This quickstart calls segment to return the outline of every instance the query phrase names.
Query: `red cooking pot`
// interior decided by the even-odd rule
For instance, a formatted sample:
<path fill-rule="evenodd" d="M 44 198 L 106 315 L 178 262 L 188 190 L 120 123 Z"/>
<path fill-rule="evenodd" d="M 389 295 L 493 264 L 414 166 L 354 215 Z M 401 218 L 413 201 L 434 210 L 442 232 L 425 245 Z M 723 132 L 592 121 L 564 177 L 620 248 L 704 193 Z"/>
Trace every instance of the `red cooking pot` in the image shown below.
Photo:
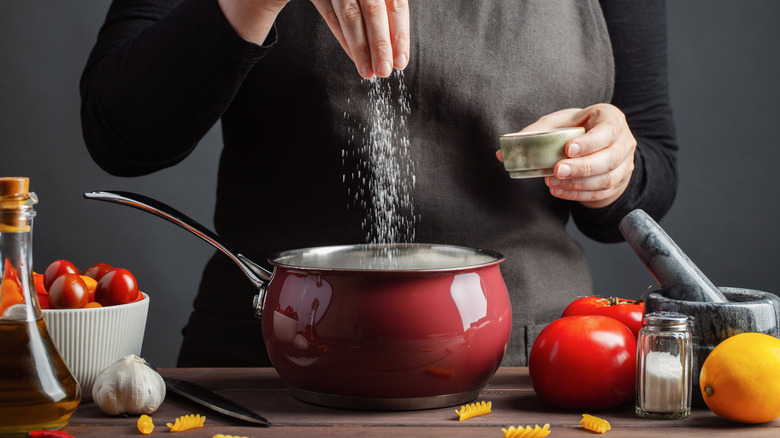
<path fill-rule="evenodd" d="M 372 244 L 308 248 L 276 253 L 267 260 L 275 267 L 271 273 L 240 254 L 230 252 L 212 232 L 169 206 L 141 195 L 124 192 L 87 192 L 83 197 L 128 205 L 158 215 L 196 234 L 229 256 L 259 289 L 254 305 L 262 326 L 267 352 L 274 366 L 295 397 L 311 403 L 343 408 L 396 410 L 434 408 L 462 404 L 474 400 L 499 366 L 505 354 L 511 328 L 511 308 L 507 289 L 498 266 L 505 258 L 496 252 L 446 245 L 420 244 Z"/>

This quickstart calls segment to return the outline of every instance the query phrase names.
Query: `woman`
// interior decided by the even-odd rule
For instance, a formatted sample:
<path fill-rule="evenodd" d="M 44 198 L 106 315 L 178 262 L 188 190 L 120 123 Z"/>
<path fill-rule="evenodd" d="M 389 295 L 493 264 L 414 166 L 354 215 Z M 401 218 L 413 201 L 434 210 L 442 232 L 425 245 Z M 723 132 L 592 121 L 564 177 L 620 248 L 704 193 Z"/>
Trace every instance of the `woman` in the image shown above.
<path fill-rule="evenodd" d="M 424 2 L 325 0 L 306 1 L 116 0 L 112 5 L 81 79 L 84 139 L 95 161 L 110 173 L 129 176 L 146 174 L 182 161 L 217 120 L 221 120 L 224 146 L 219 166 L 215 227 L 228 246 L 258 261 L 279 250 L 366 241 L 366 212 L 353 197 L 365 185 L 350 174 L 365 162 L 373 111 L 370 94 L 382 83 L 400 91 L 408 111 L 402 115 L 413 166 L 414 241 L 487 248 L 507 255 L 502 268 L 513 302 L 513 331 L 505 364 L 524 365 L 536 334 L 577 296 L 593 293 L 584 252 L 565 232 L 570 215 L 585 235 L 604 242 L 621 240 L 616 224 L 629 211 L 640 207 L 658 220 L 670 207 L 676 190 L 676 144 L 667 88 L 664 1 L 578 0 L 460 2 L 442 8 Z M 217 253 L 206 266 L 179 358 L 179 366 L 267 366 L 259 325 L 247 304 L 255 292 L 227 258 Z M 555 177 L 512 181 L 494 155 L 498 136 L 507 132 L 584 125 L 587 133 L 567 143 L 567 158 L 556 164 Z"/>

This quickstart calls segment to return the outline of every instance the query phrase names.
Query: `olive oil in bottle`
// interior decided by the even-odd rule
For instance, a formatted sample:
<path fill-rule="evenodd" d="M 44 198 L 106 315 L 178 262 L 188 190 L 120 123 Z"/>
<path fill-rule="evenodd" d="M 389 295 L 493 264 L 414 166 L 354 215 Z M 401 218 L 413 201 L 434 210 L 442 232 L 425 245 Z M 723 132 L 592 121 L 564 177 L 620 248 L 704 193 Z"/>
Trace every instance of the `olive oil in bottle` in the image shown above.
<path fill-rule="evenodd" d="M 78 385 L 52 343 L 42 317 L 36 321 L 16 322 L 7 322 L 0 320 L 0 351 L 4 352 L 0 359 L 0 386 L 3 390 L 0 399 L 3 403 L 0 407 L 0 433 L 16 431 L 59 429 L 65 426 L 79 403 L 81 397 L 76 397 Z"/>
<path fill-rule="evenodd" d="M 78 383 L 68 369 L 49 336 L 32 282 L 32 220 L 35 215 L 33 207 L 37 200 L 33 193 L 28 193 L 28 178 L 0 178 L 0 296 L 0 435 L 22 434 L 34 430 L 52 430 L 64 428 L 80 402 L 81 395 Z"/>

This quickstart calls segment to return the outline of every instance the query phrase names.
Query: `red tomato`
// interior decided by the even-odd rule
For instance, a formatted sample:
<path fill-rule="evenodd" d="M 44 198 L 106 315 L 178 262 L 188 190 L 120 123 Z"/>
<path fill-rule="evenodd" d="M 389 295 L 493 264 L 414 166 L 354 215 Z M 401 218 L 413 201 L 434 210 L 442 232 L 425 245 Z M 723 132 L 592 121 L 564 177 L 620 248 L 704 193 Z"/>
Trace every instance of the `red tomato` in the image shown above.
<path fill-rule="evenodd" d="M 562 317 L 581 315 L 601 315 L 611 317 L 622 322 L 637 336 L 642 326 L 642 319 L 644 314 L 645 306 L 644 302 L 619 298 L 609 297 L 588 296 L 573 301 L 563 312 Z"/>
<path fill-rule="evenodd" d="M 44 283 L 43 283 L 45 290 L 49 291 L 53 282 L 54 282 L 56 278 L 65 273 L 78 274 L 82 273 L 77 269 L 75 265 L 68 261 L 64 260 L 56 260 L 47 267 L 44 273 Z"/>
<path fill-rule="evenodd" d="M 137 300 L 139 292 L 136 280 L 131 272 L 122 268 L 116 268 L 106 273 L 98 283 L 94 295 L 95 301 L 105 306 L 126 304 Z"/>
<path fill-rule="evenodd" d="M 632 399 L 635 391 L 635 369 L 637 343 L 636 338 L 626 326 L 613 318 L 595 315 L 567 317 L 554 321 L 542 330 L 532 347 L 529 359 L 529 371 L 533 388 L 537 395 L 549 404 L 570 409 L 600 409 L 612 407 Z"/>
<path fill-rule="evenodd" d="M 85 306 L 89 301 L 89 294 L 87 286 L 78 274 L 69 273 L 65 273 L 56 278 L 49 289 L 49 305 L 52 309 L 63 308 L 80 308 Z"/>
<path fill-rule="evenodd" d="M 88 276 L 98 281 L 108 272 L 114 269 L 114 267 L 108 264 L 104 263 L 98 263 L 88 268 L 85 272 L 84 275 Z"/>

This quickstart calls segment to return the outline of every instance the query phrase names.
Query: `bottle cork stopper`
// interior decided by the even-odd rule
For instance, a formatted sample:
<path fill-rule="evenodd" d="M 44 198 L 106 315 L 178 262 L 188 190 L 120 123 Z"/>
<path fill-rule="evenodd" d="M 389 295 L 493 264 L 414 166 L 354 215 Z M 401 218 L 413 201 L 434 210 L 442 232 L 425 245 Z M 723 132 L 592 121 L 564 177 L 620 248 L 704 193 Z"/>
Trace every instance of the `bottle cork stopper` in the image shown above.
<path fill-rule="evenodd" d="M 22 199 L 27 196 L 29 189 L 29 178 L 25 177 L 0 177 L 0 198 L 17 198 Z"/>
<path fill-rule="evenodd" d="M 25 177 L 0 177 L 0 209 L 3 213 L 0 217 L 0 232 L 20 232 L 29 231 L 30 228 L 25 218 L 15 213 L 18 208 L 26 204 L 31 197 L 29 190 L 29 178 Z M 35 202 L 35 197 L 32 193 L 33 202 Z"/>

